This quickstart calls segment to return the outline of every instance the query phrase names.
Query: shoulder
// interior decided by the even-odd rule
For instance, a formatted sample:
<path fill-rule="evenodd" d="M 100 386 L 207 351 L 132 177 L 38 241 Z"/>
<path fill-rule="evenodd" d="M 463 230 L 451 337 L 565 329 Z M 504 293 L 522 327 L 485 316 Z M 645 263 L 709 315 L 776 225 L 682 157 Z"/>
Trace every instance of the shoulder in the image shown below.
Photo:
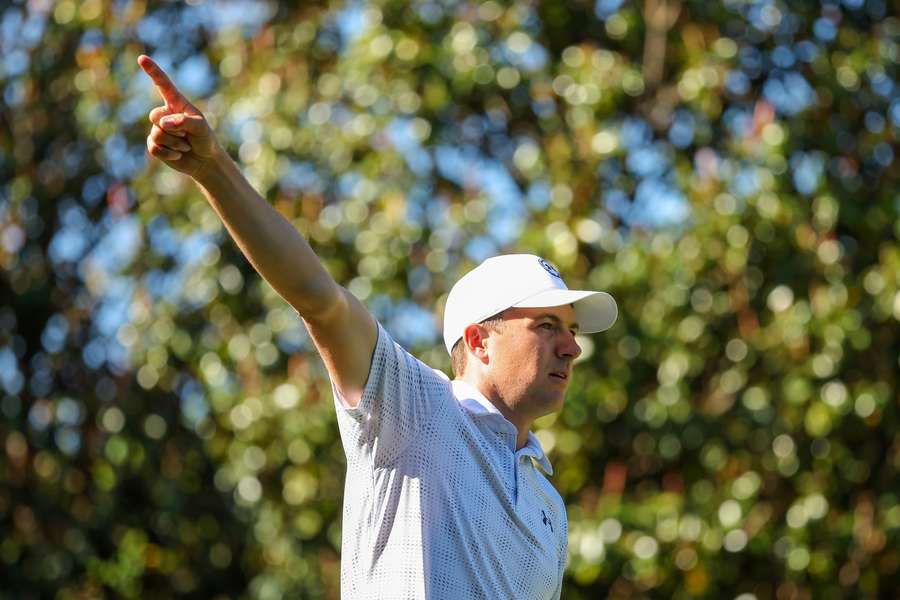
<path fill-rule="evenodd" d="M 414 355 L 397 341 L 392 336 L 382 324 L 377 323 L 377 340 L 373 358 L 373 372 L 376 366 L 375 360 L 380 359 L 383 363 L 378 366 L 390 368 L 393 364 L 395 369 L 411 373 L 415 373 L 417 377 L 433 386 L 435 390 L 444 393 L 450 390 L 451 385 L 450 378 L 442 371 L 432 367 Z"/>

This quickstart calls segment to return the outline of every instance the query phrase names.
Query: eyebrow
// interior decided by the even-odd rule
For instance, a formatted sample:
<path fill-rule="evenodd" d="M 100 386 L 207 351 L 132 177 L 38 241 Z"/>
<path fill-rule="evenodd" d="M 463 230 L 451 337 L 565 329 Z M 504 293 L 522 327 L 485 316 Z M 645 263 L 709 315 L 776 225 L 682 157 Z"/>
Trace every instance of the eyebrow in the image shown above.
<path fill-rule="evenodd" d="M 538 315 L 533 319 L 536 321 L 543 319 L 548 319 L 552 321 L 556 324 L 562 324 L 562 320 L 554 314 L 548 313 L 543 313 Z M 579 323 L 575 322 L 568 327 L 576 331 L 580 330 Z"/>

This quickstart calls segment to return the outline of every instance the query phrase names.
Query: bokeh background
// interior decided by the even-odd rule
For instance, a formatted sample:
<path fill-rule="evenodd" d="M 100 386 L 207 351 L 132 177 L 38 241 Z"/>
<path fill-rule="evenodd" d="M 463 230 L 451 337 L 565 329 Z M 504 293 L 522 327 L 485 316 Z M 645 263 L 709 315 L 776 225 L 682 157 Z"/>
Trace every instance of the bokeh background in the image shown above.
<path fill-rule="evenodd" d="M 296 314 L 253 272 L 191 182 L 145 157 L 146 113 L 161 102 L 134 60 L 143 51 L 157 59 L 206 114 L 259 191 L 309 239 L 333 275 L 364 301 L 398 341 L 435 367 L 450 368 L 437 329 L 445 294 L 458 276 L 486 256 L 503 251 L 534 251 L 557 263 L 570 285 L 607 289 L 619 300 L 621 318 L 609 332 L 581 339 L 585 351 L 564 409 L 535 425 L 556 469 L 552 480 L 567 502 L 571 530 L 564 598 L 889 598 L 900 588 L 900 395 L 900 187 L 898 181 L 900 9 L 896 0 L 789 2 L 782 0 L 589 0 L 301 2 L 242 1 L 33 0 L 4 2 L 0 23 L 0 599 L 197 598 L 231 599 L 338 598 L 343 458 L 324 371 Z"/>

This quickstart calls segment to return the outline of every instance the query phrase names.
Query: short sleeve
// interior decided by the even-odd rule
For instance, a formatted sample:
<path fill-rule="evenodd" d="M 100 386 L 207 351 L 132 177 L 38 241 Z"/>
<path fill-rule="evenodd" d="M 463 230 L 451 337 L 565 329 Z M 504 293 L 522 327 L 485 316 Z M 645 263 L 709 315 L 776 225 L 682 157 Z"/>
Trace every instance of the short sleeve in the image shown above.
<path fill-rule="evenodd" d="M 416 437 L 441 402 L 445 402 L 449 396 L 450 382 L 446 375 L 429 367 L 417 359 L 396 343 L 379 323 L 377 327 L 377 339 L 367 380 L 360 402 L 355 408 L 346 404 L 336 387 L 332 385 L 344 449 L 349 459 L 352 455 L 368 455 L 375 466 L 387 465 L 394 461 Z"/>

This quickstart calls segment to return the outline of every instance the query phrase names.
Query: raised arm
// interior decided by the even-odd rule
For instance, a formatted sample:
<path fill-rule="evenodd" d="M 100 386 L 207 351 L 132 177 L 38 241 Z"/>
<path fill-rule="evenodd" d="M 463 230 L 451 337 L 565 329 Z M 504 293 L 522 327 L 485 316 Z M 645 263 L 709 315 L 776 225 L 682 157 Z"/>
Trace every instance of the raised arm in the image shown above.
<path fill-rule="evenodd" d="M 170 167 L 192 177 L 223 222 L 234 241 L 261 276 L 301 315 L 334 382 L 348 403 L 355 406 L 359 401 L 368 373 L 377 334 L 375 321 L 360 301 L 333 280 L 302 235 L 255 191 L 225 151 L 220 146 L 202 113 L 183 96 L 162 69 L 149 57 L 141 55 L 137 62 L 152 80 L 166 105 L 153 109 L 149 116 L 153 125 L 147 139 L 148 153 Z"/>

